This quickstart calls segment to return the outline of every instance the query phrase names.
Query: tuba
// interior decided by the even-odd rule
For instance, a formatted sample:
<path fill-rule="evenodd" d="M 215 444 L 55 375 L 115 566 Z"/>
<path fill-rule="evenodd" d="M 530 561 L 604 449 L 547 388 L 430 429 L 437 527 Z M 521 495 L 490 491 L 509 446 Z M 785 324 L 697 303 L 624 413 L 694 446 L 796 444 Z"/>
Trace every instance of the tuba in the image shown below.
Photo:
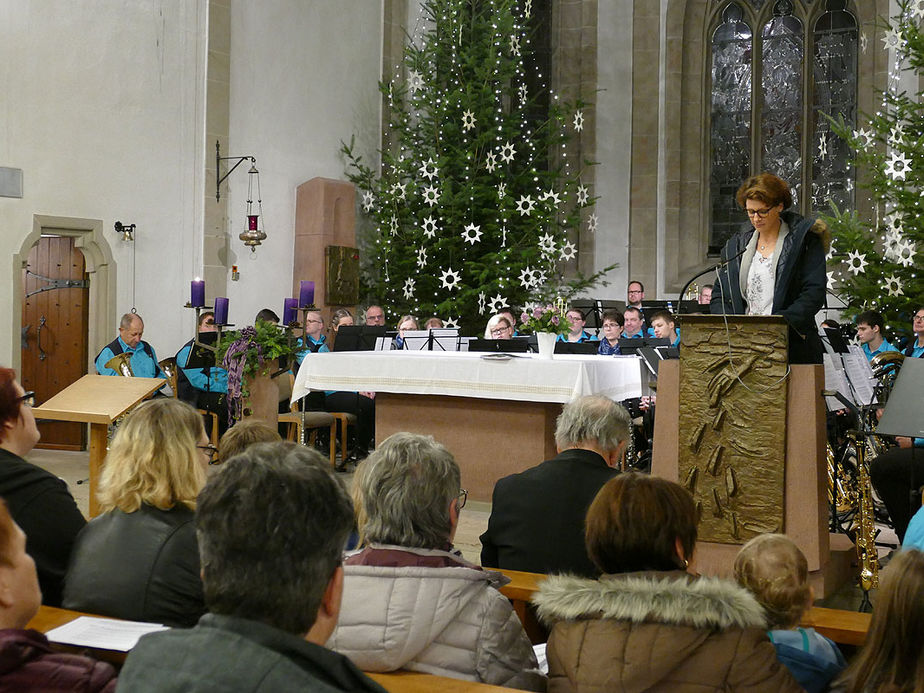
<path fill-rule="evenodd" d="M 176 360 L 174 357 L 169 357 L 162 360 L 158 363 L 159 366 L 166 376 L 167 381 L 175 397 L 176 396 L 178 383 L 178 368 Z"/>
<path fill-rule="evenodd" d="M 127 377 L 135 377 L 130 362 L 131 354 L 123 352 L 114 356 L 105 363 L 105 367 L 114 370 L 121 375 Z"/>

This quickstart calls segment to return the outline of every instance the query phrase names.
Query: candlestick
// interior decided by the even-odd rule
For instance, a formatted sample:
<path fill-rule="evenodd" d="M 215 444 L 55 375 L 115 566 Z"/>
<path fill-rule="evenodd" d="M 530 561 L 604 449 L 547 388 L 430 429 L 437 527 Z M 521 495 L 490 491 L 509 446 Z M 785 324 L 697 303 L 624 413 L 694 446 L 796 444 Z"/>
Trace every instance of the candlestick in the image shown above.
<path fill-rule="evenodd" d="M 304 308 L 313 305 L 314 295 L 314 281 L 303 280 L 300 282 L 299 305 L 300 308 Z"/>
<path fill-rule="evenodd" d="M 203 307 L 205 304 L 205 284 L 204 280 L 196 279 L 191 282 L 191 300 L 190 302 L 192 307 Z"/>
<path fill-rule="evenodd" d="M 217 325 L 224 325 L 228 324 L 228 315 L 229 299 L 226 297 L 216 297 L 214 309 L 214 320 Z"/>
<path fill-rule="evenodd" d="M 285 298 L 284 302 L 283 321 L 283 325 L 287 326 L 296 319 L 297 309 L 297 300 L 294 298 Z"/>

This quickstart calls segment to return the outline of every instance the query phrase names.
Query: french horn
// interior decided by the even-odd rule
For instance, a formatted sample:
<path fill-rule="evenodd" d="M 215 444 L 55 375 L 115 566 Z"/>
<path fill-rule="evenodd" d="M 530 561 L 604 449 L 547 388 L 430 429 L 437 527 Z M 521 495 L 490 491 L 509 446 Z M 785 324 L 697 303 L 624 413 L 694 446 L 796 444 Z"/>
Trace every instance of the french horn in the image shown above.
<path fill-rule="evenodd" d="M 169 357 L 162 360 L 157 363 L 166 376 L 167 381 L 173 393 L 177 393 L 178 379 L 178 366 L 175 357 Z"/>
<path fill-rule="evenodd" d="M 130 362 L 131 354 L 123 352 L 114 356 L 105 363 L 105 367 L 113 370 L 125 377 L 135 377 Z"/>

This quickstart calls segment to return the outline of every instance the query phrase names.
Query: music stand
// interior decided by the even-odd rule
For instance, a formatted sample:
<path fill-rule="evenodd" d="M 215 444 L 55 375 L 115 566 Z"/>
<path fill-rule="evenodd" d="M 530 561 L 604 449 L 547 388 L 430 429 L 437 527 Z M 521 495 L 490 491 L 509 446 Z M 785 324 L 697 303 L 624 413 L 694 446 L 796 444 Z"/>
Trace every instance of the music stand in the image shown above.
<path fill-rule="evenodd" d="M 189 354 L 186 363 L 180 368 L 199 368 L 204 369 L 216 366 L 216 351 L 208 348 L 216 345 L 219 336 L 218 332 L 201 332 L 191 346 Z"/>
<path fill-rule="evenodd" d="M 625 338 L 621 337 L 618 342 L 620 353 L 624 355 L 635 355 L 643 347 L 671 347 L 671 341 L 666 338 L 652 338 L 648 337 L 630 338 Z"/>
<path fill-rule="evenodd" d="M 554 352 L 556 354 L 585 355 L 594 355 L 598 353 L 599 346 L 599 342 L 595 341 L 575 342 L 556 341 Z"/>
<path fill-rule="evenodd" d="M 528 349 L 528 340 L 522 338 L 506 339 L 476 339 L 472 338 L 469 342 L 468 352 L 485 352 L 508 353 L 526 353 Z"/>
<path fill-rule="evenodd" d="M 600 312 L 598 302 L 593 299 L 577 299 L 572 301 L 568 310 L 578 310 L 584 319 L 586 328 L 596 329 L 602 326 L 602 321 L 600 317 Z"/>
<path fill-rule="evenodd" d="M 388 336 L 386 326 L 360 325 L 346 325 L 339 327 L 333 351 L 371 351 L 375 349 L 376 337 Z M 393 331 L 392 336 L 397 333 Z"/>
<path fill-rule="evenodd" d="M 876 427 L 876 435 L 902 436 L 914 438 L 924 438 L 924 406 L 922 406 L 922 393 L 924 386 L 924 359 L 906 358 L 903 362 L 894 386 L 889 395 L 883 414 Z"/>

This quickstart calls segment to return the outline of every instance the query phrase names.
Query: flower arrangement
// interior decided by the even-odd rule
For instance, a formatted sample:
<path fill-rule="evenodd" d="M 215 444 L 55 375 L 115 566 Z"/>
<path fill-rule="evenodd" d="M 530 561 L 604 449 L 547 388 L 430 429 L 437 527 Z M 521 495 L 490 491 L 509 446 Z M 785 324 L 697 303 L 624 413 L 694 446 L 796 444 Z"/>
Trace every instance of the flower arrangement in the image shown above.
<path fill-rule="evenodd" d="M 567 318 L 563 303 L 559 300 L 556 305 L 550 304 L 535 306 L 531 312 L 522 312 L 519 325 L 525 330 L 533 333 L 546 332 L 562 335 L 568 334 L 570 330 L 570 324 Z"/>

